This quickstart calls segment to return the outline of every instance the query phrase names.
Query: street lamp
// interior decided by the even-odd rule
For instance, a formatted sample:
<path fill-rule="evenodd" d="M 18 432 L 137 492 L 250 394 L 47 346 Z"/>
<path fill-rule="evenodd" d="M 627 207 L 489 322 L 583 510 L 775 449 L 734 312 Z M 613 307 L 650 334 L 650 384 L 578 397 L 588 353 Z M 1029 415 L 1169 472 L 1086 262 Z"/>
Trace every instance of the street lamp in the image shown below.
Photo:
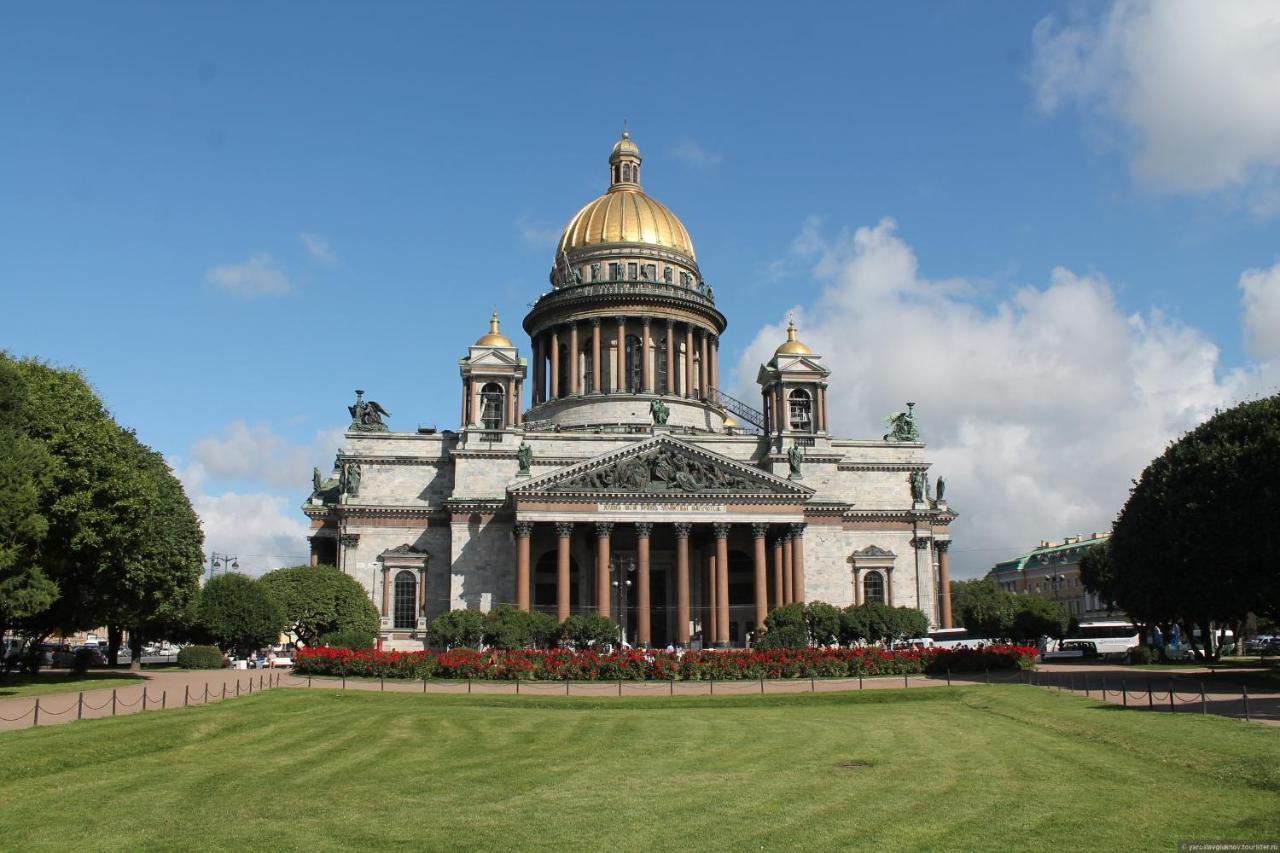
<path fill-rule="evenodd" d="M 210 575 L 211 579 L 220 567 L 225 575 L 227 571 L 237 571 L 240 567 L 238 561 L 238 556 L 215 552 L 211 552 L 209 559 Z"/>
<path fill-rule="evenodd" d="M 635 572 L 636 568 L 634 561 L 617 558 L 609 572 L 616 577 L 610 582 L 614 590 L 618 609 L 620 633 L 620 645 L 626 643 L 627 631 L 627 616 L 628 594 L 633 582 L 625 575 Z"/>

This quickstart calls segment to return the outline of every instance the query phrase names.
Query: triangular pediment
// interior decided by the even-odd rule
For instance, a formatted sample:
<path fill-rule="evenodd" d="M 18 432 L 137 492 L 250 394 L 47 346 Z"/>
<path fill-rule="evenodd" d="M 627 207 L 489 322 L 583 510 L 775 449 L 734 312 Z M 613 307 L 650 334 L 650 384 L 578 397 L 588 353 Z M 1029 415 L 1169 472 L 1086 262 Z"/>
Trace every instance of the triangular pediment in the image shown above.
<path fill-rule="evenodd" d="M 614 451 L 523 483 L 508 490 L 515 496 L 545 495 L 550 496 L 644 495 L 646 499 L 669 497 L 683 500 L 697 496 L 720 497 L 730 496 L 783 498 L 792 501 L 805 501 L 814 490 L 673 437 L 661 435 L 632 446 Z"/>
<path fill-rule="evenodd" d="M 892 557 L 896 555 L 893 552 L 873 544 L 867 546 L 852 553 L 854 557 Z"/>
<path fill-rule="evenodd" d="M 472 353 L 469 362 L 473 369 L 477 367 L 493 366 L 510 367 L 518 365 L 519 360 L 514 349 L 508 350 L 494 348 Z"/>

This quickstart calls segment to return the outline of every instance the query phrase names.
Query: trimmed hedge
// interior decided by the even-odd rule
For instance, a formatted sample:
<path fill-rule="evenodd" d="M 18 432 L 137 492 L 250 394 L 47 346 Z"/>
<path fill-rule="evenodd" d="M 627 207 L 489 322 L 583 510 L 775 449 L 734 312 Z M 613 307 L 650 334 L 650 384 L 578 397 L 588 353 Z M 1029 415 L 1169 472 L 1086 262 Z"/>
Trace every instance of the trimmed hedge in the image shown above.
<path fill-rule="evenodd" d="M 1029 668 L 1035 663 L 1035 649 L 1021 646 L 988 646 L 981 649 L 911 649 L 892 651 L 877 647 L 806 649 L 692 651 L 679 655 L 662 651 L 622 650 L 605 653 L 564 649 L 545 650 L 485 651 L 463 648 L 442 652 L 385 652 L 322 648 L 303 648 L 294 659 L 294 672 L 300 674 L 364 677 L 514 680 L 738 680 L 768 678 L 846 677 L 864 675 L 894 675 Z"/>
<path fill-rule="evenodd" d="M 179 667 L 189 669 L 221 669 L 224 665 L 224 660 L 222 652 L 214 646 L 200 645 L 191 645 L 180 649 L 176 659 Z"/>

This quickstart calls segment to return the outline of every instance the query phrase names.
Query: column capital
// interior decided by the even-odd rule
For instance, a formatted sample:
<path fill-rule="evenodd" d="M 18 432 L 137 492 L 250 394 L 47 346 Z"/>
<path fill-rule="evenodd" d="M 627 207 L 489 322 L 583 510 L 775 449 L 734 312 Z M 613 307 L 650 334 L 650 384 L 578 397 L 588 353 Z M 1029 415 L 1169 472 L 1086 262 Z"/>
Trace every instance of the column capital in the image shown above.
<path fill-rule="evenodd" d="M 602 522 L 595 522 L 595 531 L 598 538 L 606 538 L 610 536 L 614 527 L 615 522 L 604 521 Z"/>
<path fill-rule="evenodd" d="M 790 534 L 792 538 L 802 538 L 807 525 L 807 523 L 801 522 L 794 522 L 789 525 Z"/>
<path fill-rule="evenodd" d="M 943 554 L 947 552 L 951 543 L 949 540 L 934 540 L 934 548 L 941 554 Z"/>
<path fill-rule="evenodd" d="M 352 548 L 357 546 L 359 541 L 360 535 L 358 534 L 342 533 L 339 537 L 340 546 L 347 548 Z"/>
<path fill-rule="evenodd" d="M 563 538 L 568 538 L 572 536 L 574 526 L 573 522 L 560 521 L 555 523 L 555 525 L 558 537 Z"/>
<path fill-rule="evenodd" d="M 601 324 L 601 317 L 591 317 L 590 320 L 592 327 L 598 328 Z"/>
<path fill-rule="evenodd" d="M 528 538 L 532 533 L 534 522 L 523 520 L 517 520 L 514 524 L 514 534 L 516 538 Z"/>
<path fill-rule="evenodd" d="M 646 327 L 646 328 L 650 326 L 651 322 L 651 317 L 646 315 L 641 318 L 641 322 L 642 326 Z"/>
<path fill-rule="evenodd" d="M 693 524 L 689 522 L 675 522 L 673 525 L 675 536 L 679 539 L 688 539 L 691 535 Z"/>
<path fill-rule="evenodd" d="M 675 324 L 675 319 L 671 317 L 665 318 L 665 322 L 668 328 L 669 329 L 673 328 Z"/>
<path fill-rule="evenodd" d="M 622 325 L 626 324 L 627 317 L 624 315 L 615 315 L 615 320 L 618 324 Z"/>
<path fill-rule="evenodd" d="M 768 523 L 760 522 L 753 522 L 751 526 L 753 538 L 758 539 L 764 539 L 768 533 L 770 525 Z"/>
<path fill-rule="evenodd" d="M 931 539 L 927 537 L 922 537 L 916 536 L 911 540 L 911 544 L 918 550 L 926 550 L 930 547 Z"/>
<path fill-rule="evenodd" d="M 637 522 L 635 525 L 635 530 L 638 537 L 647 539 L 651 537 L 654 527 L 654 523 L 650 522 Z"/>
<path fill-rule="evenodd" d="M 726 539 L 728 536 L 732 525 L 727 522 L 715 522 L 712 526 L 714 537 L 719 540 Z"/>

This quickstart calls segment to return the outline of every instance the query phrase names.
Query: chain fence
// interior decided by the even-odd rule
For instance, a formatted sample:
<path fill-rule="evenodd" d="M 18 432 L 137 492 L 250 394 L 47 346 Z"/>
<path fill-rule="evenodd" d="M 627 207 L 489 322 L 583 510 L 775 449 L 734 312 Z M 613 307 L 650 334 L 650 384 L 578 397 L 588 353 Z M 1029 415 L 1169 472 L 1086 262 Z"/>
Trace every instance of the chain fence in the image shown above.
<path fill-rule="evenodd" d="M 1253 721 L 1256 709 L 1251 710 L 1248 684 L 1226 685 L 1215 683 L 1210 690 L 1203 680 L 1180 675 L 1159 678 L 1130 675 L 1119 677 L 1112 673 L 1030 671 L 1023 674 L 1025 683 L 1060 692 L 1068 692 L 1117 704 L 1126 708 L 1144 708 L 1151 711 L 1192 712 L 1242 718 L 1247 721 Z"/>

